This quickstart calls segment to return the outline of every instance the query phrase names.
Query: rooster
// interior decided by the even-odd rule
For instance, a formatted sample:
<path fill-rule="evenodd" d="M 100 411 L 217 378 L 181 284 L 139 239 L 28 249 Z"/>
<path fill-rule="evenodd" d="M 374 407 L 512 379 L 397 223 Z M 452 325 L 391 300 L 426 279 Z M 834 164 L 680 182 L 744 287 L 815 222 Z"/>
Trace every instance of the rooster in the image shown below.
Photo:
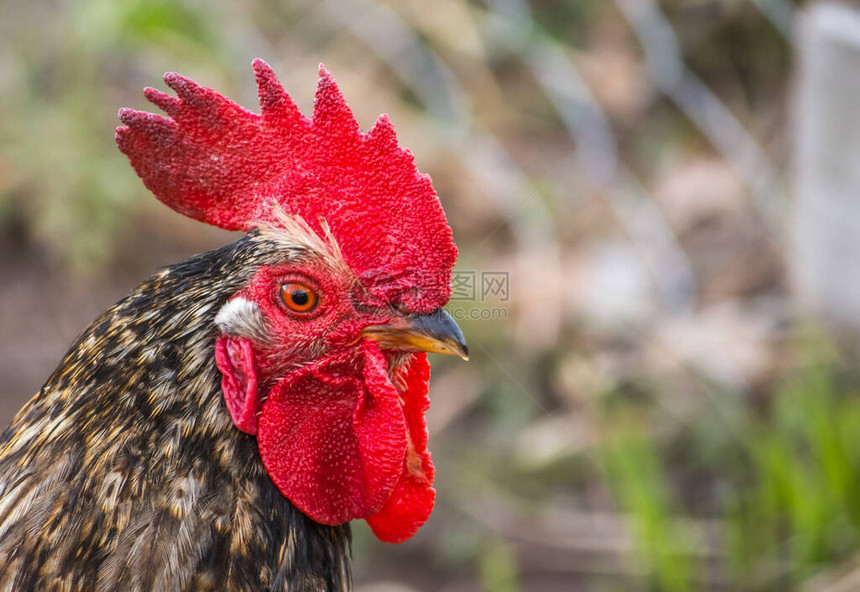
<path fill-rule="evenodd" d="M 262 113 L 254 114 L 217 93 L 173 72 L 163 78 L 176 97 L 148 87 L 143 94 L 169 117 L 123 108 L 116 142 L 148 189 L 162 202 L 188 217 L 246 234 L 233 244 L 192 258 L 159 272 L 95 321 L 76 341 L 39 393 L 17 415 L 0 441 L 0 590 L 243 590 L 348 590 L 351 585 L 349 521 L 363 518 L 382 542 L 405 542 L 426 522 L 434 506 L 434 469 L 427 446 L 428 352 L 468 356 L 463 334 L 442 307 L 447 302 L 457 249 L 431 180 L 417 171 L 411 153 L 399 147 L 393 127 L 383 114 L 370 132 L 363 134 L 335 83 L 322 66 L 312 118 L 302 115 L 266 63 L 253 61 Z"/>

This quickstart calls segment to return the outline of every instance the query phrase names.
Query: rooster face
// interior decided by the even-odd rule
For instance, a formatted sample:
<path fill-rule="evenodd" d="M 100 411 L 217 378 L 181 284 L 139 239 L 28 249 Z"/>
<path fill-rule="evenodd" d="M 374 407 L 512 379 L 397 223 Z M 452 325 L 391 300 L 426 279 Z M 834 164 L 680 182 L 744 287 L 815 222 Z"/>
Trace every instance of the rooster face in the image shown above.
<path fill-rule="evenodd" d="M 254 61 L 261 113 L 253 114 L 228 99 L 177 74 L 167 73 L 164 80 L 178 96 L 147 88 L 144 95 L 170 117 L 121 109 L 116 141 L 148 188 L 163 202 L 183 214 L 226 229 L 250 231 L 262 263 L 218 313 L 215 361 L 223 376 L 222 391 L 235 427 L 257 437 L 261 458 L 272 481 L 295 506 L 320 524 L 335 525 L 357 518 L 365 518 L 380 539 L 394 543 L 410 538 L 430 515 L 435 496 L 424 414 L 428 406 L 429 368 L 424 351 L 466 355 L 464 338 L 452 319 L 440 309 L 451 295 L 451 278 L 457 250 L 440 203 L 429 178 L 418 171 L 411 153 L 399 146 L 392 124 L 384 115 L 364 134 L 331 76 L 321 67 L 313 115 L 305 118 L 264 61 Z"/>
<path fill-rule="evenodd" d="M 280 229 L 266 231 L 256 239 L 282 253 L 282 262 L 259 267 L 245 286 L 224 305 L 215 319 L 219 332 L 214 356 L 223 376 L 222 388 L 227 407 L 237 428 L 258 437 L 262 459 L 271 478 L 288 499 L 317 522 L 335 525 L 357 518 L 366 518 L 382 540 L 397 541 L 410 537 L 427 518 L 434 504 L 433 469 L 429 454 L 424 414 L 430 402 L 427 397 L 428 365 L 423 350 L 467 356 L 464 338 L 454 321 L 441 309 L 427 315 L 412 315 L 405 309 L 395 284 L 388 292 L 388 303 L 371 294 L 343 260 L 337 246 L 318 237 L 308 227 L 283 220 L 294 231 L 289 234 Z"/>

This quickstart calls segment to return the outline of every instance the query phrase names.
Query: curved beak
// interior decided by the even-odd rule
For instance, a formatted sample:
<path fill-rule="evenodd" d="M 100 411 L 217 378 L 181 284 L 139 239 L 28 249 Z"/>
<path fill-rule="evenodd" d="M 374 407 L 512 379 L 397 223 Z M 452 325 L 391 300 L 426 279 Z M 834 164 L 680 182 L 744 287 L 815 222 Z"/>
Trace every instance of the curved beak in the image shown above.
<path fill-rule="evenodd" d="M 378 342 L 381 348 L 398 349 L 412 351 L 421 351 L 458 356 L 465 360 L 469 359 L 467 345 L 462 331 L 450 315 L 441 308 L 425 315 L 397 317 L 386 323 L 365 327 L 362 331 L 363 336 Z"/>

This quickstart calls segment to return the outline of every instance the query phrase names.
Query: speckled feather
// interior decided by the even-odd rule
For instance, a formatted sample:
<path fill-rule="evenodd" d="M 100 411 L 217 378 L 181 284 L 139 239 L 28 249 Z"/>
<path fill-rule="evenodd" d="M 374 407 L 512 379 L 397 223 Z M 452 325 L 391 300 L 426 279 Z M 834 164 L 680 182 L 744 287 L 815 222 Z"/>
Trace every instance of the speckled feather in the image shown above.
<path fill-rule="evenodd" d="M 349 526 L 323 527 L 297 511 L 272 483 L 260 459 L 256 440 L 233 427 L 221 393 L 221 376 L 214 363 L 215 317 L 222 305 L 261 267 L 302 255 L 302 249 L 256 232 L 229 246 L 190 259 L 157 274 L 95 321 L 72 347 L 41 391 L 21 410 L 0 441 L 0 590 L 292 590 L 346 590 L 350 588 Z"/>

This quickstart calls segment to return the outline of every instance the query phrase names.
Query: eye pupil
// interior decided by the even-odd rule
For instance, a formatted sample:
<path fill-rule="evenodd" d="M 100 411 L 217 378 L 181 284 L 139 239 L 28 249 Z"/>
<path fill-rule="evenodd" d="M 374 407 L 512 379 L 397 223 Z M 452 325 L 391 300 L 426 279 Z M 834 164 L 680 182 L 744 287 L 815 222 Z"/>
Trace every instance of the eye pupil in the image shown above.
<path fill-rule="evenodd" d="M 293 303 L 299 306 L 304 306 L 308 304 L 310 298 L 307 292 L 300 289 L 298 289 L 292 292 L 291 297 Z"/>
<path fill-rule="evenodd" d="M 309 312 L 315 308 L 317 303 L 317 294 L 307 286 L 301 283 L 286 283 L 281 286 L 281 298 L 283 303 L 289 310 L 299 313 L 305 313 Z"/>

